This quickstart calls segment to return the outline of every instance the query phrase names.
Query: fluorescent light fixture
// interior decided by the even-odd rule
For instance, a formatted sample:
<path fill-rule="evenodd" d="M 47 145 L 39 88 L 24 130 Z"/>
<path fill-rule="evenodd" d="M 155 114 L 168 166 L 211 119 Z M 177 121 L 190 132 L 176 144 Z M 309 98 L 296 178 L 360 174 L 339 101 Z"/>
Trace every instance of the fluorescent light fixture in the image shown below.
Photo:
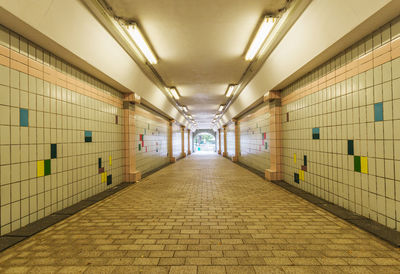
<path fill-rule="evenodd" d="M 177 88 L 170 88 L 170 92 L 175 99 L 175 100 L 179 100 L 179 98 L 180 98 L 178 93 L 176 89 Z"/>
<path fill-rule="evenodd" d="M 151 64 L 157 64 L 157 59 L 155 55 L 152 51 L 148 44 L 145 40 L 141 32 L 136 23 L 135 23 L 128 25 L 127 28 L 129 34 L 144 56 Z"/>
<path fill-rule="evenodd" d="M 224 105 L 220 105 L 218 109 L 219 113 L 220 112 L 224 109 Z"/>
<path fill-rule="evenodd" d="M 235 85 L 230 85 L 229 84 L 228 89 L 225 95 L 227 96 L 225 97 L 230 97 L 232 94 L 235 87 Z"/>
<path fill-rule="evenodd" d="M 245 60 L 249 61 L 252 60 L 259 51 L 263 43 L 268 35 L 272 29 L 276 21 L 276 18 L 266 16 L 263 20 L 258 30 L 256 35 L 253 40 L 245 56 Z"/>
<path fill-rule="evenodd" d="M 188 108 L 186 106 L 182 106 L 183 111 L 188 112 Z"/>

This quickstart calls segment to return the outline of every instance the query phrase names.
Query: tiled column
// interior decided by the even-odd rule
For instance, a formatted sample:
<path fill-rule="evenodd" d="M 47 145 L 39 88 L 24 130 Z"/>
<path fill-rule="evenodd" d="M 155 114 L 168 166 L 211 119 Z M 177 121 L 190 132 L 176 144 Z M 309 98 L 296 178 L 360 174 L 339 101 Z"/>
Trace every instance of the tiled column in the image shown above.
<path fill-rule="evenodd" d="M 269 126 L 270 130 L 270 139 L 269 143 L 270 147 L 270 167 L 265 170 L 265 176 L 267 180 L 273 181 L 282 180 L 282 140 L 281 117 L 281 99 L 279 91 L 269 91 L 264 97 L 264 101 L 269 101 L 270 122 Z"/>
<path fill-rule="evenodd" d="M 176 162 L 176 159 L 173 154 L 173 127 L 174 120 L 170 120 L 172 121 L 169 121 L 168 130 L 168 155 L 171 163 L 172 163 Z"/>
<path fill-rule="evenodd" d="M 187 152 L 188 150 L 188 155 L 192 154 L 191 153 L 190 144 L 190 136 L 191 132 L 189 128 L 187 131 L 188 137 L 188 148 Z"/>
<path fill-rule="evenodd" d="M 238 160 L 240 148 L 240 132 L 239 121 L 235 119 L 234 121 L 235 127 L 235 154 L 232 158 L 233 163 L 234 162 L 237 162 Z"/>
<path fill-rule="evenodd" d="M 186 157 L 186 153 L 184 151 L 184 138 L 185 126 L 181 126 L 181 135 L 182 141 L 181 148 L 182 146 L 181 151 L 181 153 L 182 157 Z"/>
<path fill-rule="evenodd" d="M 224 144 L 224 148 L 223 155 L 225 158 L 227 155 L 227 139 L 226 132 L 227 134 L 226 127 L 227 126 L 223 126 L 224 136 L 224 141 L 223 139 Z"/>
<path fill-rule="evenodd" d="M 124 143 L 125 149 L 124 147 L 125 155 L 125 181 L 133 183 L 139 181 L 141 177 L 141 173 L 136 170 L 136 151 L 135 138 L 136 134 L 135 129 L 135 94 L 130 94 L 124 98 L 123 106 L 124 110 Z"/>
<path fill-rule="evenodd" d="M 219 143 L 218 141 L 219 145 L 218 154 L 221 154 L 221 130 L 219 127 L 218 132 L 218 137 Z"/>

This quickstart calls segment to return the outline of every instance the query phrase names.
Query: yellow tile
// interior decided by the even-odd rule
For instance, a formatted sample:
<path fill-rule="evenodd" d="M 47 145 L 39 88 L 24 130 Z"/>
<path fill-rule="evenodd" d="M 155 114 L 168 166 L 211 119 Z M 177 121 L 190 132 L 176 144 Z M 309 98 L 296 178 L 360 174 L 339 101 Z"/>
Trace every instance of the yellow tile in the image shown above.
<path fill-rule="evenodd" d="M 101 182 L 106 182 L 107 180 L 107 172 L 104 172 L 100 175 L 102 175 Z"/>
<path fill-rule="evenodd" d="M 112 166 L 112 156 L 109 156 L 109 165 Z"/>
<path fill-rule="evenodd" d="M 295 165 L 297 161 L 296 158 L 296 154 L 294 154 L 294 161 Z"/>
<path fill-rule="evenodd" d="M 304 181 L 304 171 L 303 170 L 299 170 L 299 179 L 303 181 Z"/>
<path fill-rule="evenodd" d="M 44 160 L 40 161 L 38 161 L 37 164 L 37 176 L 40 177 L 44 176 Z"/>
<path fill-rule="evenodd" d="M 368 174 L 368 161 L 367 157 L 361 157 L 361 172 L 367 174 Z"/>

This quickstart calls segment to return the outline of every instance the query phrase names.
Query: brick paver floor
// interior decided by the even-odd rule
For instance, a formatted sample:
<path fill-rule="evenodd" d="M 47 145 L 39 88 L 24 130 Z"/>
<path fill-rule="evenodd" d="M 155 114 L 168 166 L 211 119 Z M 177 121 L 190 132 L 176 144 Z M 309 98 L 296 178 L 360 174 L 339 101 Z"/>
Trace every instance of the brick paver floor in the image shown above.
<path fill-rule="evenodd" d="M 399 250 L 277 186 L 266 181 L 226 159 L 216 155 L 192 155 L 158 172 L 98 203 L 22 242 L 0 254 L 0 272 L 75 273 L 269 273 L 284 273 L 288 272 L 303 273 L 317 272 L 326 273 L 400 273 Z"/>

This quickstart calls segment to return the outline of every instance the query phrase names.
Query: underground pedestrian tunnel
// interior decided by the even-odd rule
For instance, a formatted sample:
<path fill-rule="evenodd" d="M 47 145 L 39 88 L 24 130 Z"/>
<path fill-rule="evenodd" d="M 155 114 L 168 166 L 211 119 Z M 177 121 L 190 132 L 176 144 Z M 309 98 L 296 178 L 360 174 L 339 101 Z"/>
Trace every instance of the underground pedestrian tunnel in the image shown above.
<path fill-rule="evenodd" d="M 12 0 L 0 0 L 0 273 L 321 273 L 400 273 L 400 41 L 400 2 L 396 0 L 367 1 L 357 0 L 260 0 L 256 1 L 224 0 L 130 0 Z"/>

